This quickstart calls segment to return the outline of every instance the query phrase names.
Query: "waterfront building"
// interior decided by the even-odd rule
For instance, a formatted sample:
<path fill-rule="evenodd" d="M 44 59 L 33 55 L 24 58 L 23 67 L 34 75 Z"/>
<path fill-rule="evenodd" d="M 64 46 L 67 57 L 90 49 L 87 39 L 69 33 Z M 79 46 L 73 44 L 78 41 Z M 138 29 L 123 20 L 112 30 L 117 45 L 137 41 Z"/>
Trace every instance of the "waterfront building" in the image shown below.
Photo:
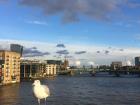
<path fill-rule="evenodd" d="M 56 76 L 56 71 L 57 65 L 55 64 L 46 64 L 46 73 L 45 71 L 46 76 Z"/>
<path fill-rule="evenodd" d="M 63 62 L 60 60 L 46 60 L 46 63 L 52 65 L 56 65 L 56 72 L 67 70 L 69 66 L 69 62 L 66 58 Z"/>
<path fill-rule="evenodd" d="M 140 57 L 135 57 L 135 66 L 140 66 Z"/>
<path fill-rule="evenodd" d="M 0 59 L 0 85 L 2 82 L 2 66 L 3 62 L 2 64 Z"/>
<path fill-rule="evenodd" d="M 21 79 L 25 78 L 29 78 L 42 76 L 44 71 L 45 71 L 45 64 L 41 63 L 37 60 L 22 60 L 20 65 Z"/>
<path fill-rule="evenodd" d="M 56 75 L 56 71 L 57 65 L 55 64 L 47 64 L 46 60 L 45 62 L 41 62 L 38 60 L 22 60 L 21 63 L 20 72 L 21 70 L 21 79 L 36 78 L 44 77 L 49 76 L 55 76 Z"/>
<path fill-rule="evenodd" d="M 122 67 L 122 62 L 120 61 L 116 61 L 111 63 L 111 67 L 114 71 L 115 70 L 118 68 Z"/>
<path fill-rule="evenodd" d="M 9 51 L 1 50 L 0 53 L 0 83 L 3 84 L 8 84 L 13 83 L 20 82 L 20 55 L 21 57 L 20 53 Z"/>
<path fill-rule="evenodd" d="M 59 72 L 61 69 L 63 64 L 61 60 L 46 60 L 46 63 L 51 65 L 53 65 L 51 64 L 56 65 L 56 72 Z"/>

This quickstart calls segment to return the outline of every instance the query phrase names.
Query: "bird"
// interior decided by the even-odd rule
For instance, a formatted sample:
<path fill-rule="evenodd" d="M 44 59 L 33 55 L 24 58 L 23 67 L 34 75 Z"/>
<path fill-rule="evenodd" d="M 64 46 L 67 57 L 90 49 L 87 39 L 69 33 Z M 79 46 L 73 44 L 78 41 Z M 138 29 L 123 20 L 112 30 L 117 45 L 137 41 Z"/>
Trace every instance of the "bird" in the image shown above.
<path fill-rule="evenodd" d="M 41 84 L 40 80 L 34 80 L 34 83 L 32 84 L 33 86 L 33 91 L 34 95 L 38 100 L 38 104 L 40 105 L 40 101 L 41 99 L 45 99 L 45 105 L 46 105 L 46 98 L 50 96 L 50 91 L 47 85 L 41 85 Z"/>

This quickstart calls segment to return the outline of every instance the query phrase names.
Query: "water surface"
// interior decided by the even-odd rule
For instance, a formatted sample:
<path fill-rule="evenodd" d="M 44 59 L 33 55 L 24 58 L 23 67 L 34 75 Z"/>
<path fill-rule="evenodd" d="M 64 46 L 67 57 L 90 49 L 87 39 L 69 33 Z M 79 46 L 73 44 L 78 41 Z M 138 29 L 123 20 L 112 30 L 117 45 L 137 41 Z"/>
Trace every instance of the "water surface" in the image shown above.
<path fill-rule="evenodd" d="M 52 79 L 40 80 L 44 84 L 48 84 L 49 87 L 51 92 L 51 96 L 47 99 L 47 105 L 140 105 L 140 78 L 136 77 L 132 78 L 126 78 L 128 77 L 123 78 L 119 77 L 71 77 L 62 76 Z M 33 96 L 32 91 L 32 81 L 29 82 L 22 82 L 19 84 L 14 84 L 0 87 L 0 105 L 38 105 L 37 102 L 36 98 Z M 42 100 L 40 105 L 44 105 L 44 100 Z"/>

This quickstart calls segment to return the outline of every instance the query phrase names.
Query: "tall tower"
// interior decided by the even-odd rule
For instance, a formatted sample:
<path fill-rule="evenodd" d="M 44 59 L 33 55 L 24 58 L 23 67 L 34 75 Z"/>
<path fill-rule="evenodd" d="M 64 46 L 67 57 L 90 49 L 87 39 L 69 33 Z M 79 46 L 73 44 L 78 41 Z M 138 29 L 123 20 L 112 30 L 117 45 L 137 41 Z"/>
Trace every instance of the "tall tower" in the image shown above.
<path fill-rule="evenodd" d="M 18 44 L 10 44 L 10 51 L 20 53 L 21 57 L 22 56 L 23 48 L 24 47 Z"/>
<path fill-rule="evenodd" d="M 63 67 L 64 67 L 65 70 L 67 70 L 67 68 L 69 65 L 69 61 L 65 58 Z"/>
<path fill-rule="evenodd" d="M 140 66 L 140 57 L 135 57 L 135 66 Z"/>

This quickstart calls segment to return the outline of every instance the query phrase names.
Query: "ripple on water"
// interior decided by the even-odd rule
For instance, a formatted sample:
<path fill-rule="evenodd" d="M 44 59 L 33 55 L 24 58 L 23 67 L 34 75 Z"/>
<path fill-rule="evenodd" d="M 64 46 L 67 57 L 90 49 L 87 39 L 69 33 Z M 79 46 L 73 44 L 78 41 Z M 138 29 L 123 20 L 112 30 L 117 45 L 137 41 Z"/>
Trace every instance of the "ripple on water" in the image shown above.
<path fill-rule="evenodd" d="M 64 76 L 60 77 L 55 78 L 57 79 L 51 80 L 42 80 L 41 82 L 44 84 L 48 84 L 49 87 L 51 92 L 51 96 L 47 99 L 47 105 L 140 105 L 140 78 L 124 78 L 104 77 L 67 77 Z M 32 90 L 32 81 L 30 82 L 23 82 L 20 84 L 4 86 L 5 87 L 0 87 L 0 105 L 38 105 L 37 100 L 33 97 Z M 44 101 L 42 99 L 41 104 L 43 105 Z"/>

